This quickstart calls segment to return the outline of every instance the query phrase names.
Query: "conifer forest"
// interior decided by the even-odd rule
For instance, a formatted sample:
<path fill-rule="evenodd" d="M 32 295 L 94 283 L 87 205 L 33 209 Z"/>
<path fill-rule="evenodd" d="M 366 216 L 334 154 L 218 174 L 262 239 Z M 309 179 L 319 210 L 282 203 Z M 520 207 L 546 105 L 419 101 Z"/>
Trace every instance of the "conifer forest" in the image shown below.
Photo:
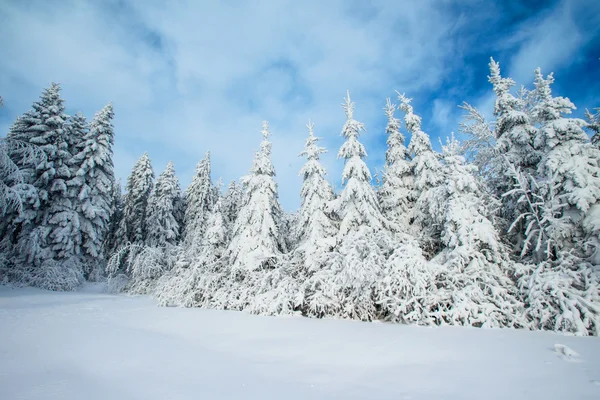
<path fill-rule="evenodd" d="M 339 128 L 344 141 L 336 157 L 344 165 L 340 191 L 334 190 L 320 157 L 327 150 L 320 146 L 319 121 L 307 122 L 299 211 L 285 212 L 278 199 L 276 169 L 272 162 L 271 132 L 267 121 L 256 127 L 256 150 L 248 173 L 224 188 L 211 177 L 211 157 L 209 152 L 198 162 L 192 182 L 184 191 L 177 178 L 176 165 L 169 163 L 164 171 L 153 171 L 151 154 L 142 154 L 124 184 L 114 177 L 113 149 L 115 134 L 113 119 L 119 105 L 109 103 L 90 119 L 81 113 L 66 115 L 60 85 L 53 82 L 0 140 L 0 282 L 58 291 L 76 291 L 85 281 L 105 281 L 110 291 L 152 295 L 163 306 L 240 310 L 263 315 L 296 315 L 421 325 L 454 325 L 545 330 L 587 336 L 600 334 L 600 109 L 586 109 L 585 119 L 572 117 L 576 106 L 567 98 L 552 94 L 553 74 L 544 75 L 538 67 L 533 83 L 517 82 L 502 74 L 498 62 L 489 61 L 489 90 L 495 94 L 494 112 L 491 120 L 473 106 L 463 102 L 464 117 L 459 127 L 449 127 L 440 153 L 434 149 L 408 94 L 382 100 L 381 118 L 387 118 L 385 132 L 368 131 L 370 135 L 387 135 L 384 170 L 376 180 L 364 160 L 367 154 L 361 140 L 366 126 L 354 117 L 361 103 L 340 92 L 345 123 Z M 452 129 L 459 130 L 462 141 L 449 134 Z"/>

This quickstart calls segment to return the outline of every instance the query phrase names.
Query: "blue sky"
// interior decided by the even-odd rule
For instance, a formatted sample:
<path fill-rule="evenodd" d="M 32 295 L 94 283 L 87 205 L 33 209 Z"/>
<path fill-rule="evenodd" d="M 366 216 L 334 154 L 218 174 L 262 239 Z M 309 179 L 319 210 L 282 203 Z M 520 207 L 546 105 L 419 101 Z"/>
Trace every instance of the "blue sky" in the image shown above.
<path fill-rule="evenodd" d="M 557 1 L 379 1 L 357 0 L 297 1 L 279 0 L 167 1 L 0 0 L 0 92 L 6 103 L 0 111 L 0 131 L 3 135 L 17 115 L 25 112 L 52 80 L 61 83 L 68 113 L 82 111 L 89 117 L 111 100 L 115 108 L 115 160 L 117 175 L 125 179 L 137 157 L 148 150 L 157 175 L 172 159 L 183 187 L 189 184 L 196 164 L 210 149 L 214 176 L 228 182 L 247 173 L 260 140 L 261 120 L 271 122 L 273 154 L 282 205 L 289 211 L 298 207 L 302 159 L 298 158 L 306 136 L 305 124 L 310 117 L 329 152 L 322 158 L 331 180 L 338 188 L 343 162 L 336 158 L 344 116 L 340 105 L 347 89 L 356 103 L 356 118 L 366 123 L 367 131 L 362 140 L 369 154 L 367 161 L 373 172 L 382 167 L 385 148 L 385 100 L 399 90 L 414 99 L 415 111 L 423 117 L 423 126 L 437 147 L 437 139 L 457 130 L 461 112 L 457 105 L 466 100 L 489 113 L 494 99 L 487 78 L 487 64 L 491 55 L 501 63 L 503 74 L 513 77 L 520 84 L 531 85 L 534 67 L 556 74 L 555 94 L 567 96 L 578 106 L 578 116 L 585 108 L 600 107 L 600 4 L 597 0 Z"/>

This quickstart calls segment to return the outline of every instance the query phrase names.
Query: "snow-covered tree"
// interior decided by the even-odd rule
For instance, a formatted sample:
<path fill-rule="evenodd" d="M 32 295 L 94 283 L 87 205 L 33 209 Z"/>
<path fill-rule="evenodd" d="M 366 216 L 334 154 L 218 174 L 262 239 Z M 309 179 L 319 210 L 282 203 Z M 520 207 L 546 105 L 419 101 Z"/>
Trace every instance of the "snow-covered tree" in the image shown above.
<path fill-rule="evenodd" d="M 489 66 L 490 70 L 489 81 L 493 86 L 496 97 L 494 109 L 494 114 L 496 118 L 495 131 L 498 151 L 512 164 L 525 172 L 530 172 L 537 164 L 540 155 L 534 146 L 534 139 L 536 131 L 525 108 L 526 104 L 519 98 L 510 93 L 510 89 L 515 85 L 514 79 L 502 77 L 499 64 L 491 58 Z"/>
<path fill-rule="evenodd" d="M 197 166 L 196 171 L 191 183 L 186 190 L 185 195 L 186 206 L 184 220 L 185 229 L 184 238 L 184 242 L 186 246 L 199 246 L 203 236 L 206 224 L 206 220 L 215 200 L 213 185 L 211 179 L 211 172 L 210 153 L 207 152 L 204 159 L 199 162 Z"/>
<path fill-rule="evenodd" d="M 218 199 L 207 217 L 206 229 L 201 243 L 199 255 L 193 258 L 191 265 L 185 268 L 178 268 L 165 274 L 158 282 L 156 293 L 157 300 L 162 304 L 189 307 L 212 307 L 225 308 L 228 304 L 228 298 L 232 289 L 224 284 L 227 277 L 225 269 L 225 254 L 228 243 L 228 231 L 227 222 L 222 212 L 222 200 Z"/>
<path fill-rule="evenodd" d="M 121 245 L 127 242 L 126 237 L 120 237 L 117 235 L 123 214 L 123 202 L 122 185 L 120 179 L 116 179 L 113 185 L 110 197 L 110 209 L 109 226 L 106 234 L 103 249 L 108 260 L 118 249 Z"/>
<path fill-rule="evenodd" d="M 140 244 L 144 243 L 147 237 L 146 220 L 148 200 L 153 187 L 154 174 L 148 154 L 144 153 L 134 166 L 132 171 L 127 181 L 126 189 L 126 193 L 124 197 L 123 215 L 117 236 L 126 238 L 127 242 L 134 244 Z"/>
<path fill-rule="evenodd" d="M 80 112 L 78 112 L 69 119 L 66 127 L 67 133 L 66 138 L 68 146 L 70 153 L 74 156 L 78 154 L 83 148 L 85 144 L 85 138 L 89 131 L 89 127 L 85 116 Z M 77 171 L 78 167 L 73 173 L 74 175 Z"/>
<path fill-rule="evenodd" d="M 391 226 L 381 213 L 375 192 L 371 184 L 371 174 L 363 158 L 367 156 L 365 148 L 358 140 L 360 133 L 365 130 L 364 124 L 354 119 L 354 105 L 348 93 L 343 106 L 347 118 L 341 134 L 346 140 L 338 152 L 338 157 L 346 160 L 342 176 L 343 190 L 336 202 L 335 209 L 341 220 L 338 235 L 340 239 L 352 231 L 358 231 L 360 227 L 367 226 L 374 231 L 385 229 Z"/>
<path fill-rule="evenodd" d="M 427 201 L 428 213 L 433 219 L 434 225 L 441 230 L 439 236 L 444 247 L 433 261 L 444 266 L 441 272 L 436 278 L 437 304 L 432 304 L 430 312 L 441 323 L 495 327 L 526 327 L 526 321 L 520 318 L 522 306 L 518 299 L 516 287 L 509 277 L 515 269 L 507 256 L 508 252 L 489 218 L 491 206 L 473 173 L 477 167 L 465 163 L 464 157 L 460 155 L 460 144 L 452 137 L 443 148 L 443 164 L 444 182 L 431 190 Z"/>
<path fill-rule="evenodd" d="M 421 130 L 421 117 L 415 114 L 411 104 L 412 99 L 408 98 L 403 94 L 398 94 L 400 103 L 399 107 L 405 114 L 404 118 L 407 129 L 411 134 L 408 150 L 412 158 L 411 165 L 413 176 L 413 197 L 416 201 L 410 220 L 412 225 L 411 230 L 418 238 L 426 254 L 430 256 L 436 253 L 439 249 L 439 238 L 434 234 L 440 230 L 433 227 L 432 216 L 427 213 L 426 202 L 430 195 L 429 191 L 440 184 L 444 179 L 438 155 L 432 148 L 429 135 Z"/>
<path fill-rule="evenodd" d="M 333 199 L 333 192 L 330 185 L 325 178 L 326 172 L 319 160 L 320 154 L 327 152 L 317 144 L 320 139 L 314 135 L 314 124 L 309 122 L 307 126 L 309 133 L 304 150 L 299 154 L 306 157 L 307 161 L 301 169 L 300 174 L 303 178 L 303 183 L 301 191 L 302 204 L 295 223 L 296 228 L 295 235 L 299 242 L 298 247 L 303 253 L 305 266 L 308 270 L 314 270 L 320 266 L 319 261 L 322 257 L 324 252 L 328 251 L 334 245 L 337 228 L 328 211 L 329 202 Z"/>
<path fill-rule="evenodd" d="M 306 314 L 313 316 L 330 315 L 347 318 L 370 320 L 377 317 L 377 307 L 375 303 L 374 290 L 385 260 L 385 255 L 389 247 L 389 228 L 394 225 L 387 221 L 381 213 L 374 188 L 370 184 L 371 174 L 363 159 L 367 155 L 364 147 L 357 139 L 364 127 L 362 123 L 354 119 L 354 105 L 348 93 L 342 106 L 347 118 L 341 133 L 346 140 L 338 152 L 338 157 L 346 160 L 341 182 L 345 185 L 340 195 L 334 202 L 334 210 L 341 220 L 334 251 L 330 253 L 322 268 L 309 278 L 305 285 L 306 295 Z"/>
<path fill-rule="evenodd" d="M 270 134 L 267 121 L 265 121 L 261 132 L 263 139 L 260 145 L 260 150 L 256 153 L 252 167 L 246 183 L 245 201 L 239 212 L 232 231 L 232 239 L 227 251 L 231 266 L 234 270 L 251 271 L 264 268 L 274 267 L 277 257 L 286 250 L 285 240 L 280 233 L 281 219 L 283 212 L 278 200 L 277 185 L 274 180 L 275 170 L 271 161 L 271 143 L 268 139 Z"/>
<path fill-rule="evenodd" d="M 32 109 L 19 118 L 11 128 L 7 139 L 21 141 L 36 146 L 44 155 L 36 164 L 27 169 L 27 181 L 35 190 L 27 190 L 27 199 L 21 213 L 12 220 L 13 261 L 21 271 L 22 280 L 29 284 L 55 290 L 71 290 L 82 282 L 81 265 L 74 259 L 76 251 L 74 240 L 78 227 L 74 215 L 73 205 L 67 189 L 66 182 L 70 176 L 70 170 L 67 163 L 71 156 L 68 146 L 66 124 L 68 117 L 65 113 L 64 101 L 60 95 L 60 85 L 53 83 L 49 88 L 44 90 L 39 101 L 34 103 Z M 18 155 L 10 154 L 18 159 Z"/>
<path fill-rule="evenodd" d="M 550 86 L 554 80 L 551 74 L 545 79 L 538 68 L 535 72 L 535 82 L 537 95 L 539 99 L 534 109 L 540 125 L 535 137 L 536 148 L 541 155 L 537 169 L 532 175 L 536 181 L 531 187 L 531 192 L 543 206 L 539 210 L 544 212 L 542 225 L 547 225 L 538 232 L 543 233 L 535 242 L 531 240 L 533 231 L 531 216 L 523 219 L 528 228 L 523 232 L 524 242 L 521 251 L 521 257 L 531 253 L 535 262 L 556 257 L 557 251 L 575 251 L 576 255 L 585 257 L 597 249 L 599 229 L 584 229 L 583 219 L 593 218 L 600 195 L 600 150 L 589 142 L 588 137 L 583 129 L 587 124 L 581 119 L 564 117 L 576 108 L 569 99 L 561 97 L 553 97 Z M 531 211 L 530 207 L 526 207 L 524 211 Z"/>
<path fill-rule="evenodd" d="M 465 111 L 465 114 L 459 128 L 461 133 L 467 136 L 467 139 L 462 142 L 462 152 L 469 161 L 473 163 L 477 168 L 477 174 L 491 185 L 500 178 L 505 179 L 502 173 L 502 162 L 501 158 L 497 156 L 496 147 L 496 138 L 493 123 L 487 120 L 481 112 L 471 105 L 465 102 L 459 107 Z"/>
<path fill-rule="evenodd" d="M 390 220 L 396 223 L 399 229 L 407 231 L 411 212 L 414 205 L 413 192 L 413 181 L 412 170 L 408 154 L 408 150 L 404 144 L 405 139 L 400 130 L 400 121 L 394 115 L 396 109 L 396 105 L 391 103 L 388 97 L 386 107 L 384 108 L 388 121 L 386 128 L 386 132 L 388 136 L 387 143 L 386 159 L 383 176 L 383 183 L 379 191 L 380 202 L 383 215 Z"/>
<path fill-rule="evenodd" d="M 176 211 L 175 207 L 181 191 L 172 162 L 168 162 L 166 169 L 159 176 L 156 181 L 148 202 L 146 217 L 146 224 L 147 232 L 146 244 L 153 247 L 175 246 L 179 237 L 180 228 L 175 215 Z"/>
<path fill-rule="evenodd" d="M 86 258 L 86 274 L 88 277 L 92 270 L 103 268 L 104 249 L 103 245 L 109 228 L 113 199 L 113 192 L 115 183 L 113 160 L 114 129 L 111 122 L 114 117 L 112 102 L 96 113 L 79 146 L 80 151 L 71 159 L 71 166 L 76 172 L 69 184 L 78 201 L 77 208 L 81 233 L 81 252 Z"/>
<path fill-rule="evenodd" d="M 595 108 L 595 114 L 586 109 L 585 116 L 588 124 L 586 128 L 591 131 L 593 135 L 591 141 L 596 147 L 600 148 L 600 108 Z"/>
<path fill-rule="evenodd" d="M 222 213 L 230 230 L 234 224 L 240 209 L 243 202 L 243 190 L 241 185 L 237 184 L 235 180 L 232 180 L 229 185 L 227 190 L 224 196 L 222 206 Z"/>

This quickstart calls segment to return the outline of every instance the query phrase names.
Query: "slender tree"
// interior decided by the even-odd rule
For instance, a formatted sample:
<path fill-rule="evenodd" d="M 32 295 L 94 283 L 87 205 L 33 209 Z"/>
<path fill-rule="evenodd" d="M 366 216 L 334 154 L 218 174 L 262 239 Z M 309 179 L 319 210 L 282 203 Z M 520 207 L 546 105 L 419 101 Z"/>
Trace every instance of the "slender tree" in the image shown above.
<path fill-rule="evenodd" d="M 410 218 L 410 214 L 414 205 L 413 192 L 414 192 L 412 170 L 408 154 L 408 150 L 404 144 L 405 138 L 400 132 L 400 121 L 394 115 L 396 109 L 396 105 L 391 103 L 389 97 L 384 109 L 389 122 L 386 127 L 386 132 L 388 136 L 387 143 L 386 160 L 383 177 L 383 183 L 379 193 L 381 209 L 384 216 L 395 223 L 400 230 L 407 232 Z"/>

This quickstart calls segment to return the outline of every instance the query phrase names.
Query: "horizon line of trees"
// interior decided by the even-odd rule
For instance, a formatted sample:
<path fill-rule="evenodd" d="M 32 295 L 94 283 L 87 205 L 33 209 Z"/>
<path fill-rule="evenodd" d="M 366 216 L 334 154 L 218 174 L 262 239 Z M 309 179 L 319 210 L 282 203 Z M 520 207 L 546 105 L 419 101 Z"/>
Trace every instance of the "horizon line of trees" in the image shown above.
<path fill-rule="evenodd" d="M 491 59 L 489 80 L 496 95 L 493 121 L 487 121 L 477 109 L 464 102 L 465 117 L 459 128 L 469 138 L 462 143 L 449 136 L 440 153 L 434 151 L 408 96 L 398 93 L 398 106 L 388 99 L 385 105 L 387 148 L 382 179 L 374 187 L 360 138 L 366 127 L 354 118 L 355 106 L 348 93 L 342 105 L 347 120 L 340 131 L 345 140 L 337 155 L 344 160 L 341 192 L 334 193 L 319 158 L 324 152 L 310 122 L 303 156 L 301 206 L 295 213 L 285 213 L 279 202 L 267 122 L 262 123 L 262 139 L 249 174 L 230 184 L 223 195 L 221 182 L 212 183 L 210 152 L 198 164 L 191 184 L 182 192 L 172 163 L 156 178 L 147 152 L 137 161 L 127 181 L 124 196 L 113 174 L 112 151 L 114 137 L 112 104 L 108 105 L 88 123 L 83 115 L 66 116 L 58 84 L 46 89 L 32 109 L 17 119 L 0 147 L 3 221 L 0 225 L 2 261 L 0 279 L 56 290 L 73 290 L 85 280 L 108 279 L 111 290 L 154 295 L 162 305 L 242 310 L 267 315 L 292 313 L 313 317 L 332 317 L 436 325 L 443 324 L 552 330 L 582 335 L 598 335 L 600 328 L 600 204 L 600 109 L 585 114 L 587 121 L 569 116 L 576 107 L 569 99 L 552 95 L 553 76 L 536 69 L 534 87 L 514 91 L 515 81 L 501 75 L 499 64 Z M 401 127 L 411 138 L 407 144 Z"/>

